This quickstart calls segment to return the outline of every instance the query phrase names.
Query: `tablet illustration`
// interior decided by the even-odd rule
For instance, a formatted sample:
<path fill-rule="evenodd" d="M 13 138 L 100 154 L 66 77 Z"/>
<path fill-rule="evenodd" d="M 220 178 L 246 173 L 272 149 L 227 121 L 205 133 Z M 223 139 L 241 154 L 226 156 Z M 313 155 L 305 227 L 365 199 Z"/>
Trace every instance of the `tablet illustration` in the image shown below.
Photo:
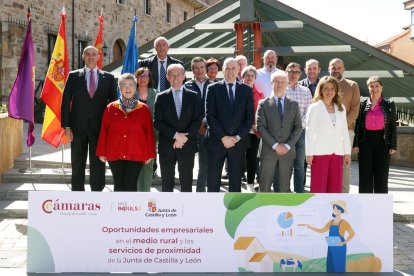
<path fill-rule="evenodd" d="M 340 237 L 336 236 L 328 236 L 326 237 L 325 238 L 327 242 L 328 246 L 343 246 L 338 244 L 340 241 L 341 243 Z"/>

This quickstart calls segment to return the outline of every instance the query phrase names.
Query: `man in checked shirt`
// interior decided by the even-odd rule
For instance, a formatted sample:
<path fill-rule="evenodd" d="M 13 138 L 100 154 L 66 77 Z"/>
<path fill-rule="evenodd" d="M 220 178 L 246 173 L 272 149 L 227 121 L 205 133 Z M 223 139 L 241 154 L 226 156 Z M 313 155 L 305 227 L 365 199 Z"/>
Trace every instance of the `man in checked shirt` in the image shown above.
<path fill-rule="evenodd" d="M 302 72 L 301 67 L 298 63 L 292 62 L 287 65 L 285 72 L 286 71 L 288 75 L 288 83 L 286 91 L 286 97 L 298 102 L 301 114 L 302 120 L 302 125 L 303 129 L 300 137 L 297 142 L 295 146 L 296 150 L 296 157 L 294 163 L 294 168 L 293 172 L 294 178 L 294 193 L 304 193 L 304 180 L 306 176 L 304 168 L 305 156 L 305 119 L 308 107 L 312 101 L 312 95 L 309 89 L 306 87 L 298 84 Z M 274 190 L 278 192 L 279 188 L 278 177 L 275 177 L 274 186 Z"/>

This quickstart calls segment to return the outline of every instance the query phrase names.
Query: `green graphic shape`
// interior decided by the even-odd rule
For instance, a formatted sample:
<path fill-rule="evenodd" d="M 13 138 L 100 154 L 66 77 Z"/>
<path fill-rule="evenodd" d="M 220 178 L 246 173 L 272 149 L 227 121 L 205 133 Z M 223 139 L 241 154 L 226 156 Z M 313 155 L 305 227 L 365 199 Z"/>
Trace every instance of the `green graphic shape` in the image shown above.
<path fill-rule="evenodd" d="M 33 273 L 55 272 L 55 265 L 52 252 L 51 251 L 48 243 L 44 236 L 36 229 L 28 226 L 27 230 L 28 240 L 28 247 L 27 260 L 28 258 L 27 267 L 27 272 Z"/>
<path fill-rule="evenodd" d="M 226 193 L 223 200 L 227 210 L 225 216 L 225 226 L 229 235 L 233 238 L 238 227 L 242 220 L 252 211 L 257 208 L 265 206 L 297 206 L 302 204 L 315 195 L 313 194 L 276 194 L 272 193 L 256 194 L 252 193 L 252 196 L 245 196 L 251 194 L 245 193 Z"/>

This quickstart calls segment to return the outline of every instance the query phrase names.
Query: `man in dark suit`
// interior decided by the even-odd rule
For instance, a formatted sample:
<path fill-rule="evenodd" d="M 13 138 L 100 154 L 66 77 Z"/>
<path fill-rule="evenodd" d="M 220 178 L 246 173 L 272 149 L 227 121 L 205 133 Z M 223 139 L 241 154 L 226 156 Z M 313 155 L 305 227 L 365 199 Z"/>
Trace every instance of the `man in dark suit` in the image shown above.
<path fill-rule="evenodd" d="M 197 150 L 197 136 L 201 121 L 201 102 L 199 97 L 196 92 L 189 90 L 182 85 L 185 78 L 185 68 L 180 64 L 172 64 L 167 69 L 167 78 L 171 84 L 171 88 L 157 94 L 155 101 L 154 126 L 159 132 L 159 141 L 158 146 L 163 192 L 172 192 L 174 187 L 175 169 L 175 165 L 178 161 L 178 168 L 181 187 L 181 192 L 192 192 L 192 185 L 194 161 L 195 154 Z"/>
<path fill-rule="evenodd" d="M 164 37 L 157 37 L 154 42 L 154 47 L 157 54 L 138 62 L 138 68 L 142 67 L 146 67 L 150 69 L 152 75 L 153 81 L 153 88 L 160 92 L 161 92 L 167 89 L 171 86 L 170 83 L 166 77 L 166 71 L 169 65 L 174 64 L 179 64 L 184 65 L 181 61 L 174 58 L 168 55 L 169 45 L 170 47 L 169 41 Z"/>
<path fill-rule="evenodd" d="M 227 159 L 229 170 L 229 192 L 241 192 L 241 180 L 242 166 L 246 149 L 250 144 L 249 133 L 254 120 L 253 95 L 251 87 L 236 81 L 239 69 L 237 61 L 233 58 L 227 58 L 223 64 L 224 80 L 210 85 L 209 84 L 206 101 L 206 119 L 208 127 L 205 141 L 208 153 L 208 176 L 207 180 L 208 192 L 220 192 L 221 176 L 224 160 Z"/>
<path fill-rule="evenodd" d="M 205 135 L 207 125 L 205 119 L 205 98 L 208 85 L 213 83 L 207 78 L 206 73 L 206 62 L 204 58 L 200 57 L 196 57 L 192 59 L 191 64 L 192 71 L 194 75 L 193 79 L 185 83 L 185 87 L 190 90 L 195 91 L 201 100 L 202 120 L 198 133 L 197 139 L 198 145 L 198 160 L 199 168 L 197 180 L 197 185 L 196 192 L 206 192 L 207 176 L 207 150 L 204 145 Z"/>
<path fill-rule="evenodd" d="M 261 167 L 259 188 L 261 192 L 270 192 L 271 186 L 275 178 L 276 170 L 278 173 L 279 178 L 280 192 L 285 193 L 290 192 L 290 180 L 292 173 L 294 161 L 296 156 L 295 145 L 299 138 L 302 132 L 302 128 L 301 115 L 298 102 L 292 100 L 285 96 L 287 83 L 287 74 L 283 71 L 277 71 L 271 75 L 271 83 L 273 87 L 273 94 L 259 102 L 257 113 L 257 129 L 262 139 L 262 146 L 260 155 Z"/>
<path fill-rule="evenodd" d="M 115 79 L 112 75 L 97 68 L 97 62 L 99 57 L 97 48 L 88 45 L 84 50 L 82 56 L 85 63 L 85 67 L 81 69 L 70 72 L 64 89 L 61 108 L 61 126 L 64 128 L 66 137 L 71 141 L 72 187 L 72 191 L 84 191 L 85 177 L 85 171 L 88 149 L 89 147 L 90 177 L 90 185 L 92 191 L 102 191 L 105 185 L 105 163 L 102 163 L 96 155 L 96 148 L 102 120 L 103 112 L 108 103 L 116 100 L 117 96 Z"/>

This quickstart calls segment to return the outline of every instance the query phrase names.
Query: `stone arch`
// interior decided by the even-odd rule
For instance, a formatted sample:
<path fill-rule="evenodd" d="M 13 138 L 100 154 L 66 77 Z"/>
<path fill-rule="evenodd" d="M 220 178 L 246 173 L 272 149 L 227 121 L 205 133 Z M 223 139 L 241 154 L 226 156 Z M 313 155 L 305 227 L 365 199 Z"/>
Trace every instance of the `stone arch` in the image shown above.
<path fill-rule="evenodd" d="M 117 39 L 114 43 L 112 49 L 112 62 L 116 61 L 124 57 L 126 50 L 126 46 L 125 42 L 121 39 Z"/>

